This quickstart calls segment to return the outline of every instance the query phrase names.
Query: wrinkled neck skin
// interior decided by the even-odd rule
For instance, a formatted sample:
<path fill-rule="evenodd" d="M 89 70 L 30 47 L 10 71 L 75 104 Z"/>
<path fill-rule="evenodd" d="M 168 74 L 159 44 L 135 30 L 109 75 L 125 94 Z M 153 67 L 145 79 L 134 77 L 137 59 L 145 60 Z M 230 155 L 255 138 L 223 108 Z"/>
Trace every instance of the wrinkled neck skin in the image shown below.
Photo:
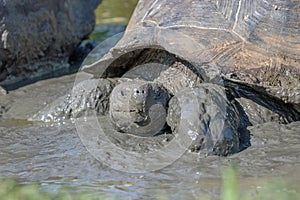
<path fill-rule="evenodd" d="M 127 133 L 139 136 L 152 136 L 156 134 L 161 131 L 165 124 L 166 120 L 166 109 L 169 98 L 167 91 L 160 85 L 156 83 L 139 80 L 135 80 L 133 81 L 121 83 L 115 87 L 111 94 L 110 103 L 110 119 L 116 130 Z"/>

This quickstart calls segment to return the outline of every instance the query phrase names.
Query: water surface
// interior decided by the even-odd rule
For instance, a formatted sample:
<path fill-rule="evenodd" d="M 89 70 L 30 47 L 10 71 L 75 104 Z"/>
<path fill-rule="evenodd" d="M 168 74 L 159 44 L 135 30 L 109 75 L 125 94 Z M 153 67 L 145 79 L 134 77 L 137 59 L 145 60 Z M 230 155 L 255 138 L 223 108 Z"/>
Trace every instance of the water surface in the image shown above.
<path fill-rule="evenodd" d="M 204 196 L 218 199 L 221 192 L 221 185 L 222 171 L 233 162 L 239 163 L 240 182 L 241 188 L 255 190 L 262 187 L 262 183 L 275 178 L 281 178 L 292 183 L 296 186 L 300 179 L 300 149 L 299 138 L 300 122 L 284 125 L 269 123 L 250 128 L 252 135 L 252 146 L 241 153 L 228 157 L 222 157 L 212 156 L 204 158 L 194 153 L 187 153 L 172 165 L 158 171 L 140 174 L 133 174 L 115 171 L 105 166 L 93 157 L 82 144 L 72 123 L 56 124 L 26 123 L 14 120 L 6 120 L 0 124 L 0 150 L 1 154 L 0 171 L 4 177 L 13 177 L 23 184 L 36 183 L 40 185 L 42 190 L 54 192 L 59 191 L 78 192 L 87 191 L 94 195 L 98 194 L 120 198 L 130 198 L 137 199 L 163 196 L 172 199 L 191 199 Z"/>

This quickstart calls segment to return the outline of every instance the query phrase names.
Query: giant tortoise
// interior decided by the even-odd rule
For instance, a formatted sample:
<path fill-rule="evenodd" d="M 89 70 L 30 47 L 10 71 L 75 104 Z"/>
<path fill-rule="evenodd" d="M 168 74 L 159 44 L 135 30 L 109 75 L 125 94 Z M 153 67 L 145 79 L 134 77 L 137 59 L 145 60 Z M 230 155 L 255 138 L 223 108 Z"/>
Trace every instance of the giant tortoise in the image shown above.
<path fill-rule="evenodd" d="M 193 148 L 197 150 L 208 149 L 210 154 L 227 155 L 239 151 L 250 145 L 246 135 L 248 125 L 275 120 L 281 123 L 287 123 L 300 120 L 300 22 L 300 1 L 276 0 L 222 0 L 205 0 L 201 1 L 189 0 L 184 1 L 178 0 L 140 0 L 122 37 L 109 51 L 98 60 L 93 59 L 84 63 L 82 68 L 83 72 L 92 74 L 95 80 L 99 81 L 97 98 L 101 96 L 101 103 L 93 104 L 93 107 L 101 107 L 101 113 L 109 116 L 113 127 L 116 131 L 145 137 L 154 136 L 166 130 L 177 134 L 188 134 L 195 142 Z M 185 126 L 189 131 L 182 133 L 178 133 L 179 126 Z M 96 48 L 87 59 L 92 59 L 90 58 L 102 49 Z"/>

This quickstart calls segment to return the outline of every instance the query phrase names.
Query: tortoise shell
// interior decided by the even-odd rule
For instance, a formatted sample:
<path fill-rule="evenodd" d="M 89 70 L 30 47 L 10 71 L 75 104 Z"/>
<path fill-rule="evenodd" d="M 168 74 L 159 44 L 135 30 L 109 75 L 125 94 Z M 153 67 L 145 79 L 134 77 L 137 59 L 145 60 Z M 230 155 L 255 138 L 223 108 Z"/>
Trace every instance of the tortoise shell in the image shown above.
<path fill-rule="evenodd" d="M 191 64 L 201 75 L 203 81 L 222 85 L 231 90 L 238 97 L 245 97 L 273 111 L 284 115 L 287 121 L 300 120 L 300 20 L 299 16 L 300 10 L 300 1 L 276 0 L 267 0 L 263 1 L 257 0 L 237 0 L 217 1 L 205 0 L 201 1 L 189 0 L 176 0 L 172 1 L 164 0 L 140 0 L 132 16 L 125 33 L 116 40 L 116 45 L 99 60 L 89 65 L 83 66 L 83 71 L 93 74 L 98 77 L 120 77 L 133 68 L 145 63 L 153 62 L 168 63 L 171 58 L 179 58 Z"/>

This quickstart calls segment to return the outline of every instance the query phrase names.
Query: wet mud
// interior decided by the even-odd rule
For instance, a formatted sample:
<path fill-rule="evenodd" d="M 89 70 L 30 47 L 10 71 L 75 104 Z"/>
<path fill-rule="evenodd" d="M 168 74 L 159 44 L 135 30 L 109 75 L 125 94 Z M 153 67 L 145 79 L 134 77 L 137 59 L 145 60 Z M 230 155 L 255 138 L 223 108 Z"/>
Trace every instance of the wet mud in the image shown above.
<path fill-rule="evenodd" d="M 34 122 L 26 120 L 42 109 L 50 102 L 65 94 L 72 89 L 75 75 L 69 75 L 63 77 L 45 80 L 18 89 L 0 97 L 1 112 L 0 129 L 0 172 L 3 177 L 15 178 L 22 184 L 35 183 L 39 184 L 43 190 L 55 192 L 59 190 L 75 192 L 85 191 L 94 194 L 102 194 L 119 198 L 146 199 L 163 196 L 172 199 L 193 199 L 199 197 L 208 197 L 214 199 L 219 199 L 221 192 L 221 180 L 223 170 L 233 162 L 239 164 L 240 182 L 241 188 L 255 190 L 261 186 L 260 181 L 275 178 L 281 178 L 294 184 L 298 183 L 300 179 L 300 153 L 300 121 L 284 125 L 277 122 L 267 122 L 248 127 L 251 137 L 251 146 L 239 153 L 227 157 L 209 156 L 200 153 L 193 153 L 188 151 L 173 164 L 158 171 L 139 174 L 134 174 L 116 171 L 104 165 L 92 156 L 82 143 L 78 135 L 74 124 L 68 120 L 54 123 Z M 133 136 L 111 137 L 110 139 L 115 143 L 126 148 L 130 151 L 141 151 L 152 150 L 160 145 L 165 145 L 168 140 L 172 140 L 172 135 L 162 134 L 152 139 L 138 138 Z M 100 122 L 105 123 L 105 119 L 99 118 Z"/>

